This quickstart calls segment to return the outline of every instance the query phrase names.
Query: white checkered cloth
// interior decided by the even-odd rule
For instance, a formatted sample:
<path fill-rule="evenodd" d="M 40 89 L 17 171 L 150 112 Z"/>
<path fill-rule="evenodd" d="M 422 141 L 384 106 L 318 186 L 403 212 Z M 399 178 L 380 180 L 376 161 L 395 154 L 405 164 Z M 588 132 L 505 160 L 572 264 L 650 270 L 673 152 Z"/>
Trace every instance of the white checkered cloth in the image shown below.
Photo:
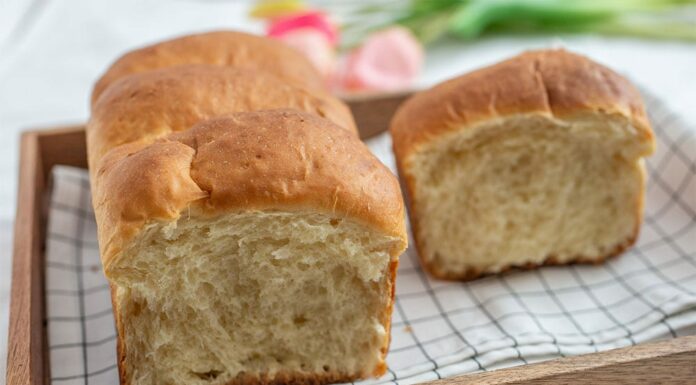
<path fill-rule="evenodd" d="M 637 246 L 600 266 L 579 265 L 541 268 L 531 271 L 518 271 L 465 283 L 446 282 L 432 279 L 422 271 L 412 247 L 401 257 L 392 327 L 392 342 L 388 358 L 389 372 L 383 377 L 366 383 L 408 384 L 468 373 L 599 351 L 659 339 L 696 333 L 696 131 L 687 129 L 655 100 L 647 99 L 658 142 L 658 152 L 647 161 L 649 173 L 645 220 Z M 116 339 L 108 285 L 101 271 L 87 174 L 84 170 L 57 168 L 54 173 L 47 244 L 46 285 L 51 377 L 52 384 L 117 384 Z M 385 134 L 369 142 L 374 152 L 387 164 L 393 167 L 389 136 Z"/>

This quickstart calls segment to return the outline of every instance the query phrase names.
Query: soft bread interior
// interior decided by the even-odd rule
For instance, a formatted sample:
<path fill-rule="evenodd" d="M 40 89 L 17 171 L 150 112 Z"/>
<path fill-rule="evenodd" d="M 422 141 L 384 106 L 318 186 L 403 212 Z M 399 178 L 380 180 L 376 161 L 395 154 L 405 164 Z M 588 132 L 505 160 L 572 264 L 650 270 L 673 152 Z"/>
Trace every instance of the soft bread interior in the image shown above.
<path fill-rule="evenodd" d="M 421 256 L 430 270 L 441 276 L 457 277 L 498 272 L 507 267 L 540 264 L 550 259 L 558 264 L 574 260 L 593 261 L 617 252 L 633 240 L 638 229 L 642 207 L 644 172 L 640 157 L 651 152 L 651 142 L 641 139 L 629 122 L 619 118 L 591 115 L 562 120 L 542 115 L 518 115 L 509 118 L 490 121 L 445 135 L 421 147 L 407 161 L 406 170 L 413 182 L 413 207 Z"/>
<path fill-rule="evenodd" d="M 327 378 L 337 380 L 371 375 L 384 369 L 383 353 L 388 340 L 388 322 L 392 287 L 391 276 L 392 253 L 400 241 L 353 221 L 310 212 L 257 211 L 224 215 L 213 219 L 182 216 L 177 222 L 148 225 L 107 273 L 117 287 L 116 299 L 124 342 L 128 383 L 147 384 L 225 384 L 234 379 L 294 380 Z"/>

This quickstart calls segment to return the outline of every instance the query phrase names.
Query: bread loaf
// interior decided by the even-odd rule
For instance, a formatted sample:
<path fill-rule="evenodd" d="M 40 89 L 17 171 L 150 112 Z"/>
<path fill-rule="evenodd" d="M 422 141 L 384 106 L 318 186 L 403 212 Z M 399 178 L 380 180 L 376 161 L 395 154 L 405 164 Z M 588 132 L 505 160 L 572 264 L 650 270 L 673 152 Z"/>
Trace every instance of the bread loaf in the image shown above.
<path fill-rule="evenodd" d="M 560 50 L 530 52 L 448 81 L 415 95 L 401 106 L 391 123 L 391 132 L 400 175 L 405 183 L 410 200 L 409 211 L 417 249 L 424 266 L 436 277 L 466 279 L 515 267 L 531 267 L 547 263 L 598 262 L 623 251 L 635 241 L 641 222 L 644 188 L 644 169 L 642 159 L 654 151 L 654 139 L 639 93 L 629 82 L 609 69 L 581 56 Z"/>
<path fill-rule="evenodd" d="M 140 73 L 123 77 L 112 84 L 101 96 L 93 108 L 87 133 L 90 144 L 88 150 L 89 164 L 95 164 L 95 159 L 103 157 L 106 152 L 116 146 L 134 141 L 151 141 L 172 132 L 188 129 L 194 124 L 205 119 L 234 112 L 279 108 L 294 108 L 312 113 L 326 118 L 358 135 L 354 121 L 349 109 L 343 102 L 320 90 L 310 90 L 290 84 L 280 78 L 260 71 L 207 65 L 184 65 Z"/>
<path fill-rule="evenodd" d="M 254 70 L 192 65 L 183 65 L 127 75 L 107 86 L 93 108 L 87 135 L 93 201 L 104 273 L 110 281 L 118 336 L 118 363 L 122 385 L 229 384 L 273 384 L 347 382 L 385 373 L 397 259 L 406 246 L 403 203 L 397 179 L 369 151 L 356 134 L 352 118 L 343 104 L 322 92 L 288 84 L 278 76 Z"/>
<path fill-rule="evenodd" d="M 185 36 L 154 44 L 129 52 L 118 59 L 97 82 L 92 92 L 92 104 L 96 103 L 100 95 L 111 83 L 126 75 L 163 68 L 192 64 L 205 64 L 258 70 L 275 75 L 292 84 L 314 89 L 325 89 L 325 84 L 321 76 L 309 61 L 298 51 L 277 41 L 236 31 L 216 31 Z"/>

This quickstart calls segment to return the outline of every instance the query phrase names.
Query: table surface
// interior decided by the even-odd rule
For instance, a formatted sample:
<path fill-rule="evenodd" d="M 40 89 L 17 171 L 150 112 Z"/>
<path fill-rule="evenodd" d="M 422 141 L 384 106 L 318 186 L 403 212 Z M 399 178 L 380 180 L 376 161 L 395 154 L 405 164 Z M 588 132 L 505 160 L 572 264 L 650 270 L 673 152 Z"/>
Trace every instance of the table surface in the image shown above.
<path fill-rule="evenodd" d="M 116 2 L 104 0 L 45 1 L 41 0 L 1 0 L 0 5 L 0 128 L 3 134 L 0 146 L 0 383 L 4 383 L 11 257 L 12 222 L 14 217 L 19 134 L 22 129 L 84 122 L 88 115 L 88 100 L 93 82 L 112 60 L 129 48 L 177 34 L 222 28 L 230 28 L 259 32 L 263 26 L 248 19 L 248 3 L 244 1 L 199 1 L 189 0 L 151 1 L 125 0 Z M 691 127 L 696 128 L 696 44 L 582 36 L 503 37 L 489 38 L 469 43 L 446 41 L 428 50 L 425 71 L 417 86 L 424 87 L 462 72 L 494 62 L 527 49 L 561 46 L 590 56 L 624 74 L 660 98 Z"/>

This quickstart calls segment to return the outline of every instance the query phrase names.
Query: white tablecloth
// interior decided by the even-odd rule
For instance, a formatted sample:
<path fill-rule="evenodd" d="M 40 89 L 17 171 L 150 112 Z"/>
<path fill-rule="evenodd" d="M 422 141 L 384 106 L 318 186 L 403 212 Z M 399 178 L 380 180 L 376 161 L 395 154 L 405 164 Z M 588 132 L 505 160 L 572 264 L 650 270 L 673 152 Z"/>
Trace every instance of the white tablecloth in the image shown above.
<path fill-rule="evenodd" d="M 50 1 L 40 0 L 0 0 L 0 127 L 3 137 L 0 143 L 0 273 L 0 384 L 4 383 L 11 260 L 12 221 L 14 216 L 19 132 L 23 129 L 84 122 L 88 115 L 87 102 L 91 86 L 102 70 L 118 55 L 129 48 L 143 43 L 182 33 L 220 28 L 234 28 L 258 32 L 262 26 L 247 19 L 248 3 L 243 1 L 164 0 L 154 1 L 125 0 L 119 1 L 95 0 Z M 525 49 L 563 44 L 567 48 L 586 54 L 629 76 L 666 103 L 668 108 L 682 116 L 688 127 L 696 127 L 696 43 L 643 41 L 628 39 L 607 39 L 596 37 L 487 38 L 473 43 L 448 42 L 430 50 L 420 85 L 424 86 L 467 70 L 496 61 Z"/>

